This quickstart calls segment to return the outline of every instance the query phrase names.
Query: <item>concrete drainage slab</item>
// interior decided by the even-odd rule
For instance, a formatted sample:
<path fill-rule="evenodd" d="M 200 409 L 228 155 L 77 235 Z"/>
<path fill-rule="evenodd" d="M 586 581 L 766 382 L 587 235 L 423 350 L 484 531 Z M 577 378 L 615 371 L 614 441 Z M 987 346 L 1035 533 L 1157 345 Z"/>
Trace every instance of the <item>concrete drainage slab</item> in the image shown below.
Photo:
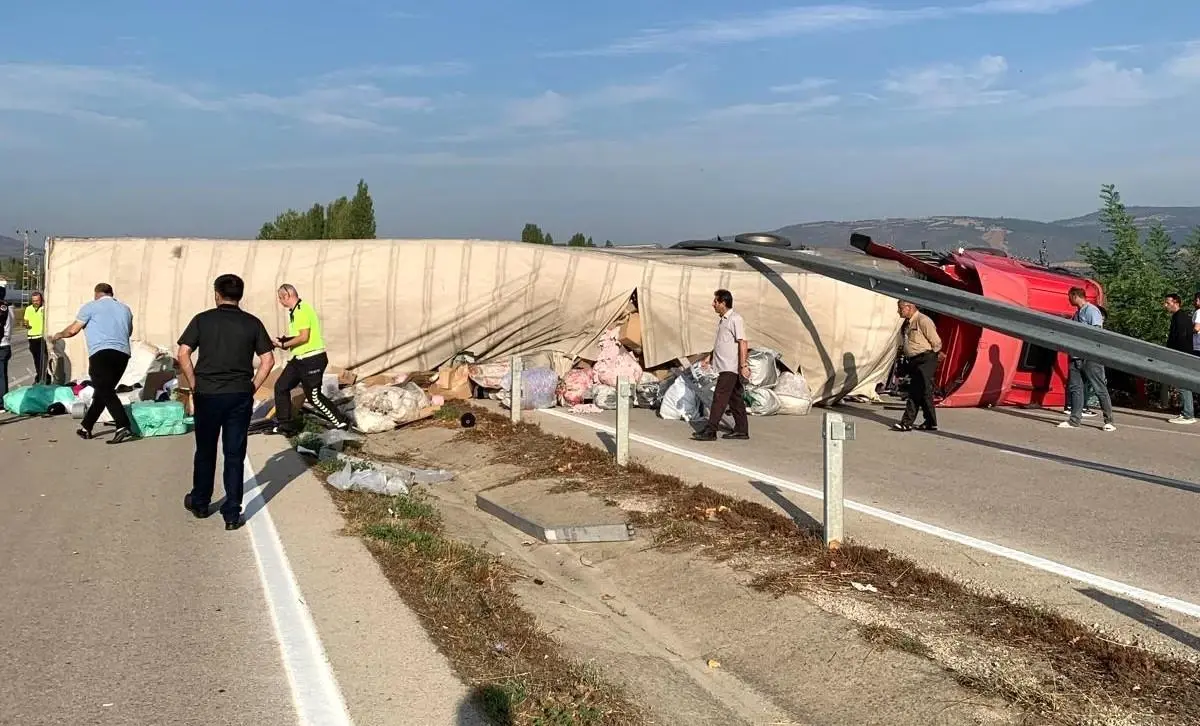
<path fill-rule="evenodd" d="M 613 542 L 628 541 L 633 538 L 633 528 L 622 510 L 583 492 L 555 490 L 562 485 L 562 481 L 549 479 L 526 481 L 479 492 L 476 497 L 477 507 L 532 537 L 547 543 Z"/>

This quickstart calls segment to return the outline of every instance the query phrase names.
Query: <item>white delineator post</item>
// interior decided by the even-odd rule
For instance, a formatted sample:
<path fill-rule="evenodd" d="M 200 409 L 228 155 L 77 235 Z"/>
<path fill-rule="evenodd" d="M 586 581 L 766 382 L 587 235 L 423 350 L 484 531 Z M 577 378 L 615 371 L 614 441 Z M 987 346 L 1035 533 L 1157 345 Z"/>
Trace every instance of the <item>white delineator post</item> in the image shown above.
<path fill-rule="evenodd" d="M 616 447 L 616 462 L 618 466 L 625 467 L 629 465 L 629 422 L 630 402 L 632 393 L 630 381 L 624 377 L 619 377 L 617 386 Z"/>
<path fill-rule="evenodd" d="M 855 438 L 854 422 L 847 423 L 841 414 L 826 411 L 823 418 L 824 460 L 824 488 L 823 495 L 824 517 L 824 542 L 827 548 L 836 549 L 840 546 L 844 538 L 843 519 L 843 450 L 844 442 Z"/>
<path fill-rule="evenodd" d="M 522 386 L 523 360 L 520 355 L 513 355 L 511 361 L 510 419 L 514 423 L 520 423 L 522 410 Z"/>

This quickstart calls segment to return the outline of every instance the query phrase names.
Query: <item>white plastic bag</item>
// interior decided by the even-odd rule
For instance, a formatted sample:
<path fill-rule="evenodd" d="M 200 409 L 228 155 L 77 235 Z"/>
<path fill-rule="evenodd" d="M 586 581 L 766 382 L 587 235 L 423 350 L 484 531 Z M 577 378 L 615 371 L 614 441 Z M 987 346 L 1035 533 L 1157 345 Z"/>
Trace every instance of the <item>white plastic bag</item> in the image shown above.
<path fill-rule="evenodd" d="M 400 425 L 416 420 L 420 417 L 422 410 L 430 405 L 430 400 L 422 389 L 410 382 L 401 387 L 380 386 L 364 388 L 355 393 L 351 412 L 356 428 L 365 433 L 377 433 L 393 429 Z"/>
<path fill-rule="evenodd" d="M 346 442 L 361 442 L 365 437 L 353 432 L 337 429 L 331 429 L 321 433 L 318 437 L 322 446 L 339 452 L 343 450 Z"/>
<path fill-rule="evenodd" d="M 770 388 L 776 385 L 778 378 L 777 362 L 779 355 L 775 350 L 757 348 L 749 350 L 748 357 L 748 363 L 750 370 L 748 382 L 750 386 L 761 388 Z"/>
<path fill-rule="evenodd" d="M 615 387 L 604 385 L 595 385 L 592 390 L 592 396 L 594 405 L 603 410 L 616 410 L 618 401 L 618 393 Z"/>
<path fill-rule="evenodd" d="M 174 365 L 174 360 L 167 351 L 145 342 L 135 340 L 130 342 L 131 354 L 124 374 L 117 385 L 131 387 L 143 384 L 149 373 L 165 370 L 171 370 Z"/>
<path fill-rule="evenodd" d="M 391 476 L 385 470 L 367 469 L 360 469 L 356 471 L 351 463 L 346 463 L 342 470 L 331 475 L 328 479 L 329 484 L 340 490 L 347 491 L 362 491 L 391 496 L 409 493 L 409 481 L 399 472 Z"/>
<path fill-rule="evenodd" d="M 688 422 L 700 421 L 704 418 L 699 399 L 694 388 L 688 384 L 687 378 L 681 375 L 674 378 L 665 388 L 659 408 L 660 417 L 667 420 L 678 420 Z"/>
<path fill-rule="evenodd" d="M 545 409 L 554 407 L 557 402 L 558 376 L 551 367 L 540 367 L 523 370 L 521 376 L 521 404 L 523 410 Z M 512 377 L 510 371 L 502 380 L 502 402 L 506 407 L 511 407 L 511 393 Z"/>
<path fill-rule="evenodd" d="M 644 382 L 636 387 L 634 391 L 633 405 L 638 408 L 651 409 L 659 408 L 661 400 L 661 389 L 657 379 L 653 382 Z"/>
<path fill-rule="evenodd" d="M 812 403 L 812 399 L 782 395 L 775 393 L 779 404 L 778 414 L 783 415 L 806 415 L 811 411 Z"/>
<path fill-rule="evenodd" d="M 776 415 L 780 409 L 780 403 L 777 394 L 772 390 L 768 388 L 752 388 L 747 391 L 750 402 L 748 407 L 748 411 L 751 415 L 760 416 Z"/>
<path fill-rule="evenodd" d="M 804 377 L 790 372 L 784 372 L 779 375 L 776 384 L 773 389 L 777 395 L 795 398 L 811 399 L 811 392 Z"/>

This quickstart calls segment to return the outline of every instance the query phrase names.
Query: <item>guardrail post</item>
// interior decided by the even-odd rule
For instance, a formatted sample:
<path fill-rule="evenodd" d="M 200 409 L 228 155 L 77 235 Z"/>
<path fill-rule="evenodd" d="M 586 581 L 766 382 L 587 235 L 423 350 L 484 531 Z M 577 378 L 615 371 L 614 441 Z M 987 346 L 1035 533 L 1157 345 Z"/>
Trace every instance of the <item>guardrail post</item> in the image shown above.
<path fill-rule="evenodd" d="M 838 549 L 844 538 L 843 505 L 843 451 L 844 441 L 855 439 L 854 423 L 845 421 L 842 414 L 828 411 L 824 413 L 822 435 L 824 442 L 824 481 L 823 504 L 824 508 L 823 523 L 825 546 L 830 549 Z"/>
<path fill-rule="evenodd" d="M 517 355 L 512 355 L 510 369 L 511 377 L 510 404 L 510 418 L 513 423 L 520 423 L 522 412 L 522 384 L 523 360 L 521 356 Z"/>
<path fill-rule="evenodd" d="M 624 377 L 619 377 L 617 387 L 616 444 L 616 462 L 619 467 L 626 467 L 629 463 L 629 423 L 630 401 L 632 393 L 632 389 L 629 379 Z"/>

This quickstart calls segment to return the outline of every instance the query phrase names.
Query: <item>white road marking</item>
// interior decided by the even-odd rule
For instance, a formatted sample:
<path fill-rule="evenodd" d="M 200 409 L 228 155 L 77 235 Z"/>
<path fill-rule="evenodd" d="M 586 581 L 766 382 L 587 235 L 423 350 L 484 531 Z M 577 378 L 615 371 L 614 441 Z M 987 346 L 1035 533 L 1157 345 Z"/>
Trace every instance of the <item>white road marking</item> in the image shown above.
<path fill-rule="evenodd" d="M 246 524 L 282 657 L 300 726 L 352 726 L 352 722 L 309 610 L 300 591 L 272 518 L 265 502 L 253 503 L 262 497 L 261 485 L 257 482 L 251 461 L 247 455 L 245 466 L 245 510 L 255 512 Z"/>
<path fill-rule="evenodd" d="M 1017 562 L 1110 592 L 1194 617 L 1200 618 L 1200 605 L 1151 591 L 1081 570 L 1038 556 L 907 517 L 899 514 L 847 499 L 844 503 L 845 508 L 901 526 Z M 629 440 L 648 446 L 778 487 L 823 500 L 823 491 L 715 458 L 631 432 Z M 615 435 L 614 427 L 547 409 L 538 413 L 568 421 Z"/>

